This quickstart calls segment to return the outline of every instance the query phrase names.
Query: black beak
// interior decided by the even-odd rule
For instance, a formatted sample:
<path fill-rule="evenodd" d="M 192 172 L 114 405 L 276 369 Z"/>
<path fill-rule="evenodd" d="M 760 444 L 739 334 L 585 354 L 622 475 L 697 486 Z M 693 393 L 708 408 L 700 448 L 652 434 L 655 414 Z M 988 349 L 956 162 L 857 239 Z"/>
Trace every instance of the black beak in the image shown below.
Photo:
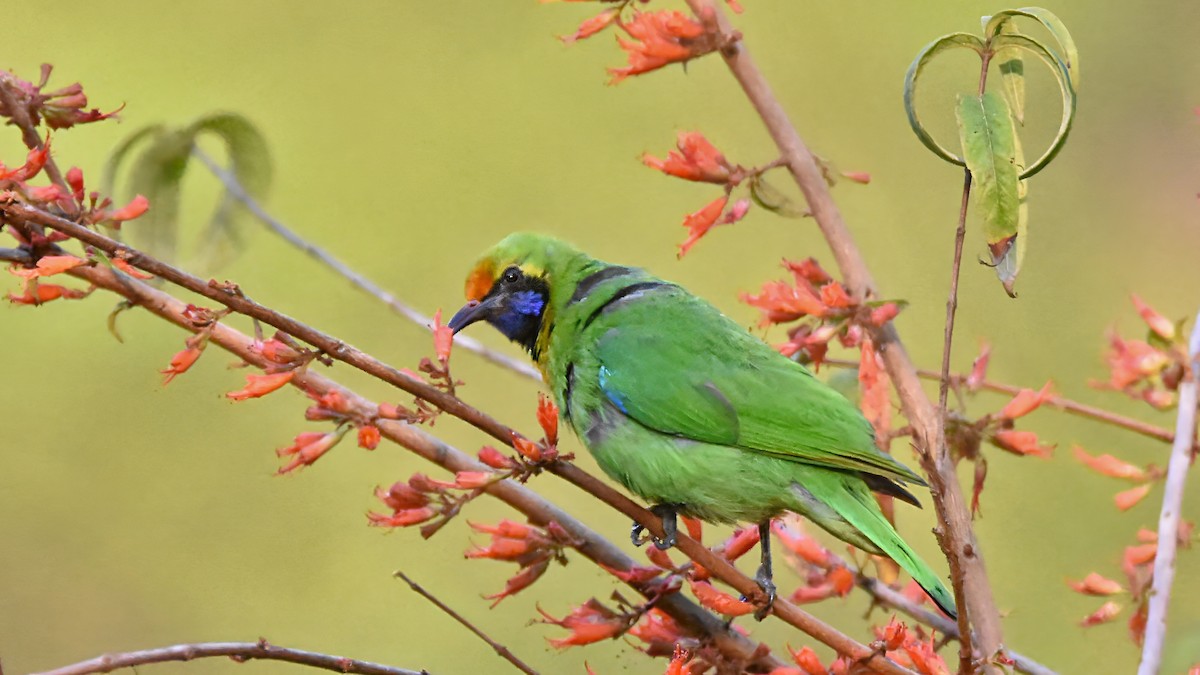
<path fill-rule="evenodd" d="M 498 303 L 495 296 L 482 300 L 472 300 L 462 307 L 450 320 L 447 325 L 455 333 L 478 321 L 488 319 Z"/>

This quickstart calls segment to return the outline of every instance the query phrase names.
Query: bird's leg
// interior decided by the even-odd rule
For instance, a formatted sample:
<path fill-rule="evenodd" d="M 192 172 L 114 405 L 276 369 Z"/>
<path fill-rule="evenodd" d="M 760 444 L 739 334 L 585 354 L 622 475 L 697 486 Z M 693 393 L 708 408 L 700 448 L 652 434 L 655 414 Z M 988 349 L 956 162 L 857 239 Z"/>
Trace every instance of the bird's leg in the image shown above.
<path fill-rule="evenodd" d="M 636 521 L 632 525 L 631 534 L 631 541 L 636 547 L 644 544 L 651 539 L 659 550 L 665 550 L 675 546 L 677 539 L 677 504 L 659 504 L 652 506 L 649 510 L 661 518 L 664 535 L 662 539 L 651 537 L 644 539 L 640 536 L 646 528 Z"/>
<path fill-rule="evenodd" d="M 755 576 L 755 580 L 767 596 L 767 601 L 765 605 L 757 610 L 754 615 L 757 620 L 761 621 L 769 612 L 776 598 L 776 587 L 773 581 L 773 571 L 770 547 L 770 539 L 771 529 L 769 519 L 758 525 L 760 541 L 761 564 Z"/>

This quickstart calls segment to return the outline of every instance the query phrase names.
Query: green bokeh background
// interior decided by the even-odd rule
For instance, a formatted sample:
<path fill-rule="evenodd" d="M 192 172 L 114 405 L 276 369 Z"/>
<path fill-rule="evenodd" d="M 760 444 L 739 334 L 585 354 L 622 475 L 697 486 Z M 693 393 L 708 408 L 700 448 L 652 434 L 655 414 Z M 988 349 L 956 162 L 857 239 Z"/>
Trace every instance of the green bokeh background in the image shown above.
<path fill-rule="evenodd" d="M 34 80 L 40 62 L 56 64 L 55 82 L 81 81 L 103 110 L 128 103 L 120 121 L 56 133 L 54 153 L 97 183 L 106 154 L 121 137 L 150 122 L 182 123 L 217 108 L 245 113 L 270 140 L 277 176 L 268 207 L 281 219 L 424 311 L 459 306 L 463 274 L 478 252 L 509 231 L 530 227 L 568 237 L 600 257 L 648 267 L 697 291 L 749 326 L 756 318 L 735 296 L 779 275 L 780 256 L 831 259 L 814 224 L 753 212 L 742 224 L 713 232 L 682 263 L 674 260 L 682 216 L 715 196 L 713 188 L 671 180 L 638 165 L 640 152 L 665 153 L 678 130 L 701 129 L 736 162 L 761 163 L 774 158 L 768 137 L 723 65 L 714 57 L 607 88 L 603 67 L 624 62 L 608 34 L 566 49 L 552 36 L 569 32 L 596 7 L 515 2 L 85 2 L 64 0 L 8 7 L 1 65 Z M 663 671 L 621 642 L 555 653 L 544 641 L 561 630 L 529 623 L 537 601 L 552 614 L 616 588 L 613 579 L 586 562 L 553 569 L 534 588 L 490 611 L 479 595 L 499 591 L 513 566 L 461 558 L 470 537 L 463 518 L 426 543 L 413 530 L 389 534 L 365 526 L 372 488 L 431 468 L 391 444 L 369 454 L 346 443 L 311 469 L 279 479 L 272 450 L 313 425 L 302 421 L 303 397 L 292 390 L 238 405 L 221 397 L 243 381 L 216 349 L 167 389 L 157 373 L 183 344 L 182 332 L 139 311 L 121 317 L 122 345 L 104 329 L 114 298 L 99 293 L 86 301 L 0 310 L 5 376 L 0 407 L 5 430 L 0 475 L 0 651 L 6 673 L 48 668 L 101 654 L 188 641 L 256 639 L 442 673 L 501 670 L 505 665 L 483 645 L 389 576 L 401 567 L 544 672 L 582 673 L 584 658 L 600 673 Z M 1101 3 L 1054 3 L 1080 44 L 1084 77 L 1078 117 L 1066 151 L 1031 185 L 1032 238 L 1016 301 L 1006 298 L 990 270 L 965 265 L 955 367 L 965 367 L 983 339 L 993 342 L 993 378 L 1032 387 L 1051 377 L 1064 394 L 1170 426 L 1173 418 L 1086 385 L 1101 377 L 1105 330 L 1142 333 L 1126 295 L 1134 290 L 1172 318 L 1195 312 L 1200 294 L 1198 211 L 1200 64 L 1194 36 L 1200 5 L 1185 2 Z M 885 294 L 912 302 L 897 323 L 917 363 L 937 363 L 961 173 L 925 152 L 908 130 L 899 98 L 904 70 L 920 47 L 943 32 L 978 29 L 977 18 L 1005 7 L 984 2 L 824 3 L 748 0 L 737 25 L 786 107 L 813 149 L 843 168 L 871 172 L 870 187 L 840 183 L 834 193 Z M 989 452 L 991 471 L 978 528 L 1010 646 L 1065 672 L 1131 672 L 1137 657 L 1122 621 L 1085 631 L 1075 623 L 1101 603 L 1069 592 L 1062 580 L 1095 571 L 1119 578 L 1118 557 L 1139 526 L 1155 526 L 1159 492 L 1126 514 L 1114 510 L 1110 495 L 1124 486 L 1082 470 L 1068 452 L 1072 445 L 1165 465 L 1165 446 L 1051 411 L 1038 411 L 1024 424 L 1060 446 L 1049 462 Z M 252 297 L 330 332 L 397 366 L 413 366 L 430 348 L 427 332 L 398 319 L 272 237 L 251 229 L 243 257 L 213 274 L 237 281 Z M 467 400 L 532 433 L 536 386 L 462 352 L 454 360 Z M 1166 673 L 1200 660 L 1200 558 L 1184 551 L 1171 612 Z M 933 128 L 953 134 L 948 103 L 976 77 L 970 59 L 952 57 L 930 69 L 923 102 Z M 621 543 L 627 521 L 548 475 L 534 486 Z M 1049 137 L 1060 113 L 1048 74 L 1031 76 L 1028 153 Z M 864 596 L 815 606 L 817 614 L 866 641 Z M 155 672 L 295 672 L 289 665 L 213 662 L 152 666 Z M 899 522 L 909 541 L 934 558 L 931 512 L 906 509 Z M 215 189 L 200 169 L 188 181 L 191 232 L 206 219 Z M 477 431 L 444 418 L 433 431 L 468 451 L 486 441 Z M 375 399 L 407 399 L 338 365 L 330 373 Z M 777 621 L 753 629 L 775 648 L 811 642 Z M 469 507 L 466 518 L 490 522 L 512 513 L 486 498 Z M 11 129 L 0 140 L 3 160 L 12 165 L 24 152 Z M 969 411 L 995 411 L 1003 399 L 980 396 Z M 985 250 L 972 232 L 967 263 Z M 1194 489 L 1186 516 L 1200 516 Z"/>

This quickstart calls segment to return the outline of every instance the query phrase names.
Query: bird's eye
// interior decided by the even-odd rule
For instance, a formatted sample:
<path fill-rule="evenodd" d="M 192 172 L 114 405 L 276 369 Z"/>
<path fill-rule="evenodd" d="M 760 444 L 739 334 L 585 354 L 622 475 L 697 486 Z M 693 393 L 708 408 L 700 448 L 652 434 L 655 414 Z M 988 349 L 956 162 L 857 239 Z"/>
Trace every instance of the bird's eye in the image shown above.
<path fill-rule="evenodd" d="M 519 269 L 515 267 L 510 267 L 503 272 L 502 280 L 507 283 L 515 283 L 520 277 L 520 273 Z"/>

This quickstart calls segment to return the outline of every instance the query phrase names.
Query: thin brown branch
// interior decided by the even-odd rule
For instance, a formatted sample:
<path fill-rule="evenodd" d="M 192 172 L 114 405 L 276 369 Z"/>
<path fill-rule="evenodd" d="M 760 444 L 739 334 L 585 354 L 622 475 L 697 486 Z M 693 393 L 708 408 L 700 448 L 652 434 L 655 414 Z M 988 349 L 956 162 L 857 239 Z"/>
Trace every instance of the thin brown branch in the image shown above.
<path fill-rule="evenodd" d="M 1179 396 L 1175 438 L 1168 466 L 1158 530 L 1158 539 L 1143 649 L 1138 675 L 1155 675 L 1159 671 L 1167 627 L 1166 621 L 1174 577 L 1179 523 L 1188 471 L 1193 459 L 1192 442 L 1196 432 L 1197 398 L 1197 380 L 1200 376 L 1200 314 L 1198 314 L 1191 335 L 1188 352 L 1189 356 L 1188 372 L 1179 388 Z"/>
<path fill-rule="evenodd" d="M 412 590 L 423 597 L 463 626 L 486 643 L 500 656 L 506 660 L 518 670 L 529 675 L 539 675 L 536 671 L 526 664 L 506 647 L 494 640 L 468 620 L 410 578 L 403 571 L 397 570 L 393 575 L 406 582 Z"/>
<path fill-rule="evenodd" d="M 941 369 L 939 380 L 939 411 L 944 420 L 947 413 L 948 396 L 950 387 L 950 367 L 953 335 L 958 299 L 958 290 L 966 227 L 966 223 L 972 179 L 969 170 L 964 169 L 964 176 L 961 201 L 955 237 L 950 285 L 946 307 L 946 312 Z"/>
<path fill-rule="evenodd" d="M 1078 416 L 1125 429 L 1147 437 L 1169 443 L 1174 442 L 1175 434 L 1170 430 L 1135 419 L 1117 414 L 1098 407 L 1088 405 L 1062 396 L 1055 395 L 1047 398 L 1045 405 Z M 979 389 L 1015 396 L 1023 389 L 1017 386 L 989 381 L 984 381 L 979 384 Z M 859 365 L 858 361 L 838 359 L 824 359 L 823 364 L 838 367 L 855 368 Z M 951 387 L 957 388 L 966 385 L 967 376 L 962 374 L 950 374 Z M 920 378 L 937 381 L 941 378 L 939 373 L 926 369 L 917 369 Z"/>
<path fill-rule="evenodd" d="M 586 558 L 611 569 L 626 571 L 637 565 L 621 549 L 571 515 L 523 485 L 509 479 L 488 485 L 486 492 L 522 513 L 531 523 L 544 527 L 553 521 L 564 528 L 578 544 L 575 548 Z M 768 671 L 782 664 L 765 648 L 728 629 L 722 621 L 679 593 L 659 597 L 655 605 L 673 618 L 688 632 L 713 643 L 731 661 L 749 663 Z M 148 285 L 119 275 L 107 268 L 83 266 L 68 273 L 115 294 L 192 333 L 197 330 L 185 313 L 186 303 Z M 450 472 L 489 470 L 481 462 L 414 426 L 390 420 L 378 420 L 377 425 L 383 436 Z M 364 418 L 371 418 L 378 412 L 378 404 L 362 397 L 310 368 L 295 375 L 290 384 L 301 390 L 323 395 L 338 390 L 347 402 L 349 411 Z M 268 364 L 253 348 L 253 339 L 222 322 L 213 327 L 211 342 L 258 368 Z M 631 588 L 648 598 L 657 596 L 657 589 L 645 584 L 629 583 Z M 642 509 L 642 518 L 653 521 L 660 536 L 659 520 Z M 573 466 L 561 461 L 556 466 Z M 577 474 L 588 475 L 575 467 Z"/>
<path fill-rule="evenodd" d="M 905 414 L 916 431 L 914 436 L 924 470 L 928 478 L 939 523 L 935 533 L 949 564 L 958 611 L 964 622 L 974 625 L 979 654 L 985 661 L 1001 649 L 1002 629 L 980 549 L 972 528 L 969 513 L 948 452 L 940 416 L 921 385 L 914 366 L 892 323 L 886 324 L 874 336 L 889 375 L 895 385 Z M 720 52 L 776 144 L 832 252 L 848 288 L 858 298 L 874 297 L 876 286 L 865 261 L 837 207 L 817 163 L 740 38 Z M 711 0 L 686 0 L 695 14 L 706 22 L 711 21 L 723 35 L 735 35 L 722 8 Z"/>
<path fill-rule="evenodd" d="M 268 230 L 348 281 L 355 287 L 383 304 L 398 315 L 419 326 L 427 327 L 432 325 L 433 320 L 402 301 L 322 248 L 305 239 L 294 230 L 266 211 L 231 172 L 221 166 L 195 145 L 191 152 L 223 184 L 229 195 L 241 203 Z M 536 381 L 542 381 L 538 370 L 527 363 L 484 346 L 478 339 L 465 335 L 458 335 L 455 339 L 456 346 L 478 355 L 488 361 Z"/>
<path fill-rule="evenodd" d="M 250 300 L 227 285 L 207 282 L 145 254 L 74 223 L 21 203 L 0 204 L 0 214 L 18 221 L 35 223 L 57 230 L 113 256 L 123 257 L 132 265 L 174 284 L 215 301 L 239 313 L 258 320 L 309 344 L 335 359 L 423 399 L 508 445 L 512 444 L 513 430 L 458 398 L 421 381 L 412 378 L 345 343 L 296 320 Z M 910 672 L 787 601 L 777 600 L 771 613 L 837 651 L 885 673 Z M 549 465 L 547 469 L 588 492 L 645 526 L 658 537 L 664 536 L 660 519 L 601 481 L 568 462 L 559 461 Z M 678 547 L 684 554 L 710 571 L 719 579 L 748 597 L 763 597 L 757 583 L 701 544 L 680 534 Z M 297 374 L 292 384 L 306 379 Z M 473 462 L 473 471 L 483 467 Z M 89 269 L 80 267 L 70 272 Z"/>
<path fill-rule="evenodd" d="M 338 656 L 270 645 L 264 638 L 256 642 L 222 642 L 183 644 L 137 651 L 107 654 L 93 659 L 58 668 L 33 675 L 86 675 L 92 673 L 106 673 L 123 668 L 135 668 L 141 665 L 179 661 L 190 661 L 202 658 L 227 657 L 238 663 L 253 660 L 269 660 L 282 661 L 342 673 L 351 673 L 365 675 L 428 675 L 426 670 L 416 671 Z"/>

